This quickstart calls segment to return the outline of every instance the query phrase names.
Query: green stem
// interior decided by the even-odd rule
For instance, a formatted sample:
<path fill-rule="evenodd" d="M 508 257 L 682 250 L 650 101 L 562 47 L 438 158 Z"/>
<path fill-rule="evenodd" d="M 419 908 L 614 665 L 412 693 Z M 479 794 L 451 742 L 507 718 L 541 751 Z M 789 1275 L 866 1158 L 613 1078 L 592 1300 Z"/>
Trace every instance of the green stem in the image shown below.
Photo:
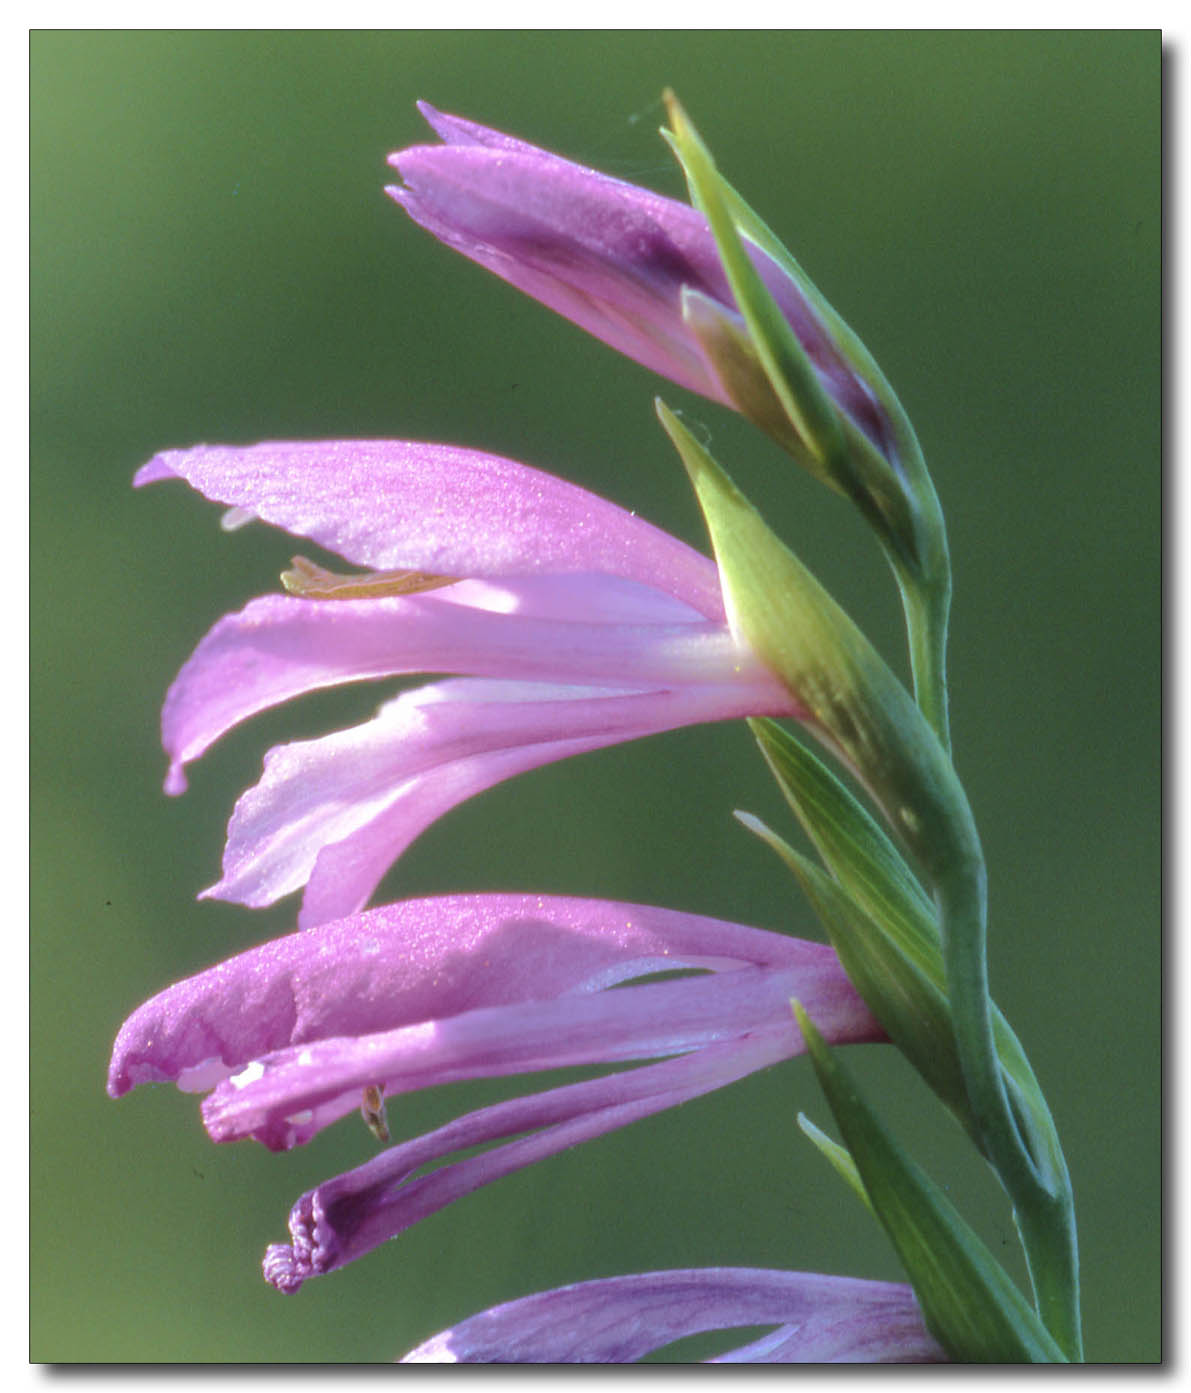
<path fill-rule="evenodd" d="M 1027 1258 L 1038 1313 L 1047 1328 L 1072 1362 L 1083 1362 L 1077 1236 L 1071 1190 L 1068 1183 L 1034 1207 L 1015 1211 L 1015 1218 Z"/>
<path fill-rule="evenodd" d="M 905 614 L 916 705 L 937 736 L 948 765 L 937 783 L 946 811 L 928 856 L 938 904 L 945 971 L 960 1063 L 982 1149 L 1009 1196 L 1028 1265 L 1039 1316 L 1069 1359 L 1082 1360 L 1077 1242 L 1070 1180 L 1055 1129 L 1035 1081 L 1029 1098 L 1011 1098 L 995 1040 L 987 968 L 986 868 L 971 810 L 951 767 L 946 668 L 946 647 L 951 594 L 950 556 L 938 503 L 928 478 L 921 494 L 932 503 L 937 525 L 924 530 L 933 540 L 932 553 L 912 571 L 890 546 L 886 551 L 899 586 Z"/>
<path fill-rule="evenodd" d="M 1053 1133 L 1041 1136 L 1025 1110 L 1013 1108 L 994 1041 L 986 963 L 986 884 L 983 858 L 969 813 L 961 837 L 964 852 L 938 871 L 936 882 L 945 969 L 958 1052 L 973 1115 L 987 1156 L 1010 1198 L 1028 1263 L 1040 1316 L 1069 1358 L 1082 1359 L 1079 1318 L 1078 1263 L 1072 1200 L 1067 1170 Z"/>
<path fill-rule="evenodd" d="M 945 752 L 951 754 L 946 667 L 946 653 L 951 595 L 951 577 L 948 557 L 944 553 L 933 577 L 925 577 L 911 574 L 890 549 L 888 554 L 900 591 L 906 624 L 915 701 L 938 738 Z"/>

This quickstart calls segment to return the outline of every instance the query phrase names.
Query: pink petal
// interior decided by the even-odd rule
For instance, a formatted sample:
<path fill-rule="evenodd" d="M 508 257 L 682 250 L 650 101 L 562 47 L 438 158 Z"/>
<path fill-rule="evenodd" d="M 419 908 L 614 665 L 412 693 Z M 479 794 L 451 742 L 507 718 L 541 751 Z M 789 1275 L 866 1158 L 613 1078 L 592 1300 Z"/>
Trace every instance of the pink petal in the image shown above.
<path fill-rule="evenodd" d="M 715 621 L 724 618 L 715 564 L 678 540 L 611 503 L 554 476 L 504 458 L 452 446 L 402 441 L 340 441 L 336 442 L 271 442 L 247 447 L 205 446 L 159 453 L 133 479 L 137 487 L 176 475 L 214 501 L 249 510 L 265 521 L 315 541 L 355 563 L 383 570 L 407 569 L 455 577 L 489 577 L 568 572 L 603 572 L 664 590 Z"/>
<path fill-rule="evenodd" d="M 733 1082 L 782 1058 L 772 1042 L 754 1040 L 707 1048 L 695 1054 L 501 1103 L 469 1113 L 434 1131 L 397 1146 L 303 1195 L 292 1209 L 289 1222 L 293 1244 L 269 1246 L 264 1262 L 265 1278 L 284 1292 L 295 1292 L 304 1281 L 353 1261 L 459 1198 L 533 1163 Z M 416 1169 L 464 1148 L 529 1131 L 530 1135 L 411 1179 Z"/>
<path fill-rule="evenodd" d="M 635 1361 L 686 1336 L 711 1330 L 782 1323 L 778 1332 L 714 1362 L 917 1363 L 945 1361 L 946 1355 L 926 1330 L 911 1288 L 905 1285 L 810 1273 L 740 1268 L 709 1268 L 657 1272 L 590 1281 L 543 1292 L 492 1308 L 440 1333 L 405 1356 L 403 1362 L 533 1363 L 622 1363 Z"/>
<path fill-rule="evenodd" d="M 765 713 L 752 687 L 735 685 L 623 694 L 591 689 L 461 678 L 420 688 L 386 704 L 371 722 L 312 741 L 276 747 L 267 754 L 262 781 L 241 796 L 230 823 L 221 881 L 203 894 L 256 906 L 269 904 L 311 881 L 311 898 L 303 912 L 303 926 L 353 912 L 363 904 L 387 868 L 428 825 L 458 803 L 510 776 L 569 755 L 692 723 Z"/>
<path fill-rule="evenodd" d="M 795 996 L 803 1001 L 827 1039 L 839 1044 L 884 1039 L 883 1033 L 833 957 L 817 965 L 786 969 L 751 968 L 583 995 L 484 1008 L 375 1035 L 326 1039 L 274 1052 L 218 1085 L 202 1106 L 205 1125 L 216 1142 L 253 1135 L 273 1150 L 302 1143 L 339 1114 L 340 1099 L 356 1107 L 362 1088 L 380 1083 L 389 1095 L 470 1079 L 677 1054 L 731 1041 L 768 1041 L 780 1058 L 792 1057 L 805 1049 L 788 1003 Z"/>
<path fill-rule="evenodd" d="M 501 150 L 454 145 L 413 147 L 389 157 L 405 183 L 385 190 L 416 222 L 439 239 L 628 356 L 693 391 L 726 403 L 726 398 L 695 337 L 685 330 L 679 309 L 681 288 L 688 286 L 733 303 L 706 223 L 693 209 L 531 148 Z"/>
<path fill-rule="evenodd" d="M 515 150 L 533 153 L 546 153 L 529 143 L 471 121 L 439 111 L 428 102 L 420 100 L 416 104 L 420 113 L 444 143 L 456 145 L 477 145 L 491 148 Z"/>
<path fill-rule="evenodd" d="M 532 145 L 420 104 L 420 110 L 447 145 L 412 147 L 389 156 L 406 185 L 386 190 L 415 221 L 446 243 L 620 351 L 686 387 L 722 403 L 728 400 L 697 339 L 682 322 L 682 291 L 696 291 L 735 315 L 736 306 L 705 218 L 689 206 L 567 160 Z M 748 243 L 755 266 L 809 356 L 827 390 L 880 448 L 897 457 L 887 417 L 867 383 L 851 366 L 804 290 L 763 251 Z"/>
<path fill-rule="evenodd" d="M 187 787 L 182 768 L 240 720 L 306 692 L 337 684 L 413 672 L 449 672 L 481 676 L 625 686 L 659 686 L 739 680 L 761 687 L 777 684 L 751 655 L 741 651 L 726 629 L 682 609 L 698 623 L 596 623 L 532 617 L 471 607 L 463 601 L 486 584 L 465 582 L 448 590 L 404 597 L 324 602 L 269 595 L 253 601 L 241 612 L 223 617 L 202 640 L 169 689 L 162 717 L 163 743 L 171 759 L 166 791 L 179 794 Z M 581 591 L 581 602 L 597 610 L 602 591 L 613 590 L 606 603 L 632 613 L 623 591 L 627 585 L 640 600 L 640 614 L 657 614 L 663 596 L 615 578 L 558 578 L 560 588 Z M 535 602 L 544 583 L 532 579 L 507 586 L 502 594 L 511 606 Z"/>
<path fill-rule="evenodd" d="M 835 955 L 824 945 L 698 915 L 634 904 L 538 895 L 457 895 L 403 901 L 263 944 L 174 985 L 146 1002 L 124 1023 L 113 1049 L 107 1091 L 116 1098 L 141 1082 L 172 1080 L 202 1089 L 270 1052 L 328 1037 L 374 1033 L 479 1008 L 595 991 L 660 969 L 795 966 L 818 969 Z"/>

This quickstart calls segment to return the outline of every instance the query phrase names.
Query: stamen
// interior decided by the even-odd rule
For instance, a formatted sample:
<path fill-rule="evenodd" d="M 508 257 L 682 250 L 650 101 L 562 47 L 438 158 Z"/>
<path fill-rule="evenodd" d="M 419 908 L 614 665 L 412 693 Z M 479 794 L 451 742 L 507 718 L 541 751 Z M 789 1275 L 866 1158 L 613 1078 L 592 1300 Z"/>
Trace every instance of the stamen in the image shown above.
<path fill-rule="evenodd" d="M 340 575 L 325 569 L 305 558 L 298 556 L 292 559 L 292 569 L 281 574 L 281 582 L 288 593 L 304 598 L 331 600 L 369 598 L 413 594 L 454 584 L 459 578 L 402 570 L 368 572 L 358 575 Z"/>
<path fill-rule="evenodd" d="M 364 1087 L 361 1109 L 361 1114 L 366 1124 L 378 1141 L 387 1143 L 390 1139 L 385 1106 L 383 1098 L 383 1084 Z"/>

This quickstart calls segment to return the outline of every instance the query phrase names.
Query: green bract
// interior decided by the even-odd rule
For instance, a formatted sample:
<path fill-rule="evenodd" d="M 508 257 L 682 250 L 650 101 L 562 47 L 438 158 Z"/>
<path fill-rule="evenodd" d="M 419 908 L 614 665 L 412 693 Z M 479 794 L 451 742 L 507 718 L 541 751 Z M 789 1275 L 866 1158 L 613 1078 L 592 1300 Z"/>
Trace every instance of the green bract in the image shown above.
<path fill-rule="evenodd" d="M 834 1141 L 811 1121 L 805 1114 L 800 1112 L 796 1120 L 801 1130 L 874 1216 L 875 1212 L 856 1165 L 847 1148 Z"/>
<path fill-rule="evenodd" d="M 957 850 L 966 856 L 979 854 L 968 805 L 945 751 L 905 689 L 856 625 L 769 527 L 718 464 L 668 408 L 658 402 L 659 415 L 686 466 L 706 519 L 721 577 L 730 624 L 789 689 L 803 708 L 803 724 L 854 772 L 874 798 L 897 835 L 929 876 L 954 862 Z"/>
<path fill-rule="evenodd" d="M 965 1086 L 956 1050 L 950 1010 L 945 992 L 863 911 L 833 879 L 758 820 L 746 814 L 736 814 L 773 848 L 792 870 L 819 917 L 849 977 L 891 1039 L 980 1144 L 979 1134 L 970 1114 Z"/>
<path fill-rule="evenodd" d="M 684 168 L 693 202 L 708 219 L 732 290 L 755 350 L 755 363 L 766 377 L 794 432 L 794 451 L 812 472 L 858 503 L 893 544 L 914 562 L 920 552 L 913 511 L 895 466 L 829 397 L 804 346 L 766 287 L 746 249 L 742 233 L 773 257 L 778 240 L 720 175 L 701 140 L 676 100 L 667 102 L 673 131 L 664 132 Z M 743 412 L 790 447 L 768 414 L 755 413 L 740 392 L 741 377 L 729 346 L 727 373 L 720 374 Z M 708 319 L 691 314 L 684 303 L 687 321 L 719 369 L 725 336 Z M 824 304 L 792 257 L 786 252 L 779 263 L 816 311 Z"/>
<path fill-rule="evenodd" d="M 803 727 L 860 780 L 933 893 L 949 1004 L 970 1127 L 1013 1202 L 1041 1312 L 1074 1358 L 1079 1352 L 1077 1261 L 1069 1182 L 1047 1113 L 1018 1050 L 1025 1086 L 1003 1070 L 988 987 L 986 955 L 986 874 L 980 842 L 967 800 L 948 756 L 917 706 L 863 634 L 767 525 L 714 460 L 672 413 L 659 403 L 659 413 L 688 470 L 707 521 L 719 568 L 730 625 L 789 688 L 801 709 L 796 713 Z M 908 1019 L 901 1006 L 891 1015 L 903 1029 Z M 944 1097 L 954 1097 L 954 1084 L 942 1077 Z M 926 1001 L 920 982 L 913 994 Z M 937 1008 L 926 1013 L 937 1024 Z"/>
<path fill-rule="evenodd" d="M 878 971 L 871 995 L 857 978 L 858 988 L 893 1039 L 916 1064 L 916 1049 L 907 1049 L 892 1027 L 881 998 L 885 991 L 905 991 L 911 982 L 922 984 L 918 1007 L 934 1022 L 932 1002 L 946 999 L 945 973 L 936 910 L 892 843 L 858 800 L 822 761 L 775 721 L 764 719 L 749 721 L 776 781 L 835 879 L 832 893 L 822 890 L 822 873 L 756 820 L 741 818 L 791 865 L 819 912 L 838 952 L 843 953 L 832 928 L 846 917 L 853 927 L 833 930 L 843 936 L 883 940 L 863 950 L 876 963 L 886 962 L 889 973 L 900 985 L 886 987 L 884 973 Z M 1042 1167 L 1067 1186 L 1066 1169 L 1053 1120 L 1020 1042 L 994 1003 L 992 1008 L 993 1034 L 1010 1097 Z M 971 1121 L 965 1098 L 957 1107 L 951 1071 L 956 1049 L 950 1024 L 943 1055 L 920 1072 L 971 1130 Z M 819 877 L 818 900 L 791 857 Z M 828 901 L 836 906 L 830 921 L 823 909 Z M 890 956 L 900 965 L 888 966 Z"/>
<path fill-rule="evenodd" d="M 1066 1358 L 1015 1285 L 935 1183 L 891 1138 L 859 1095 L 851 1078 L 828 1048 L 797 1001 L 792 1004 L 817 1075 L 874 1210 L 889 1235 L 910 1278 L 929 1328 L 956 1360 L 985 1363 L 1066 1362 Z"/>
<path fill-rule="evenodd" d="M 938 498 L 909 418 L 869 352 L 822 296 L 784 245 L 720 173 L 692 124 L 672 94 L 666 94 L 672 130 L 663 132 L 682 165 L 694 203 L 707 218 L 748 335 L 721 308 L 684 295 L 684 315 L 740 411 L 774 438 L 817 477 L 851 499 L 874 528 L 887 553 L 901 589 L 918 700 L 943 744 L 949 744 L 945 670 L 945 651 L 951 585 L 948 543 Z M 746 243 L 760 250 L 790 278 L 827 353 L 880 427 L 877 435 L 827 394 L 818 369 L 758 272 Z"/>

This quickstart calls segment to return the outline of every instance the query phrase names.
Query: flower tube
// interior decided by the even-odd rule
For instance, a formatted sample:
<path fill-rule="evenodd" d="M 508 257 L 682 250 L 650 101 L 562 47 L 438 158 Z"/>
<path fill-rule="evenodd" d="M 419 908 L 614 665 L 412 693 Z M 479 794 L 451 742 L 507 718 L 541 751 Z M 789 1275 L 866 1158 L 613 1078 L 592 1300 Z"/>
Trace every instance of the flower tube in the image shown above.
<path fill-rule="evenodd" d="M 299 1145 L 379 1091 L 387 1096 L 465 1079 L 529 1073 L 568 1065 L 662 1061 L 478 1109 L 427 1135 L 401 1143 L 300 1198 L 291 1215 L 292 1242 L 268 1250 L 265 1275 L 283 1291 L 352 1260 L 457 1198 L 541 1158 L 725 1085 L 805 1050 L 788 1003 L 804 1000 L 826 1037 L 840 1044 L 885 1039 L 829 947 L 723 921 L 637 905 L 541 896 L 473 895 L 410 900 L 300 932 L 251 950 L 169 988 L 138 1009 L 122 1027 L 113 1050 L 107 1091 L 117 1097 L 143 1081 L 171 1080 L 187 1091 L 213 1090 L 202 1106 L 204 1122 L 215 1141 L 253 1136 L 275 1150 Z M 469 1146 L 510 1137 L 516 1140 L 415 1177 L 417 1170 Z M 635 977 L 677 968 L 704 975 L 626 986 Z"/>
<path fill-rule="evenodd" d="M 300 557 L 284 579 L 292 594 L 261 597 L 215 624 L 182 669 L 167 695 L 162 722 L 170 794 L 185 790 L 184 766 L 234 725 L 259 711 L 321 687 L 423 671 L 460 675 L 402 694 L 362 725 L 319 739 L 277 747 L 267 755 L 262 779 L 240 798 L 229 827 L 222 879 L 204 894 L 257 907 L 305 887 L 302 927 L 360 910 L 391 863 L 432 822 L 461 801 L 506 778 L 560 758 L 692 723 L 757 715 L 799 715 L 799 703 L 727 628 L 715 565 L 681 542 L 601 498 L 535 469 L 476 451 L 411 442 L 273 443 L 164 452 L 137 473 L 136 485 L 180 477 L 207 497 L 307 538 L 371 572 L 339 577 Z"/>
<path fill-rule="evenodd" d="M 771 1324 L 779 1328 L 708 1363 L 929 1363 L 945 1361 L 946 1354 L 926 1330 L 911 1288 L 902 1284 L 809 1273 L 746 1268 L 709 1268 L 663 1271 L 583 1282 L 508 1302 L 471 1317 L 429 1339 L 403 1357 L 403 1363 L 629 1363 L 681 1338 L 711 1330 Z"/>

